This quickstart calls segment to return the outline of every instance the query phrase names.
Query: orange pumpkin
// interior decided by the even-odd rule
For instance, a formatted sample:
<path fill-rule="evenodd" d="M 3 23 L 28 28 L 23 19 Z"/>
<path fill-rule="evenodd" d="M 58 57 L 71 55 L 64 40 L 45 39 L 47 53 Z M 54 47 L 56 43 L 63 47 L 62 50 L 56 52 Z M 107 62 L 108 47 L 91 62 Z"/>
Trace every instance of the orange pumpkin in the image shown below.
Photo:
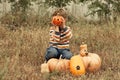
<path fill-rule="evenodd" d="M 81 55 L 77 55 L 73 56 L 70 60 L 70 70 L 73 75 L 78 76 L 84 74 L 85 74 L 85 68 L 82 60 L 80 56 Z"/>
<path fill-rule="evenodd" d="M 69 70 L 70 61 L 65 59 L 57 59 L 53 58 L 48 61 L 48 65 L 50 72 L 57 71 L 64 71 Z"/>
<path fill-rule="evenodd" d="M 90 72 L 93 72 L 99 69 L 101 65 L 101 60 L 99 56 L 100 55 L 98 55 L 94 53 L 88 53 L 87 50 L 87 45 L 86 44 L 82 44 L 81 46 L 80 44 L 80 54 L 82 59 L 84 63 L 85 69 Z"/>
<path fill-rule="evenodd" d="M 100 69 L 101 65 L 101 61 L 100 57 L 96 54 L 92 53 L 88 53 L 88 55 L 83 57 L 81 56 L 82 59 L 85 67 L 86 71 L 93 72 L 98 71 L 96 70 Z"/>
<path fill-rule="evenodd" d="M 56 15 L 58 16 L 53 16 L 52 20 L 52 24 L 57 25 L 55 26 L 60 26 L 62 24 L 64 24 L 62 23 L 66 21 L 65 20 L 62 16 Z"/>

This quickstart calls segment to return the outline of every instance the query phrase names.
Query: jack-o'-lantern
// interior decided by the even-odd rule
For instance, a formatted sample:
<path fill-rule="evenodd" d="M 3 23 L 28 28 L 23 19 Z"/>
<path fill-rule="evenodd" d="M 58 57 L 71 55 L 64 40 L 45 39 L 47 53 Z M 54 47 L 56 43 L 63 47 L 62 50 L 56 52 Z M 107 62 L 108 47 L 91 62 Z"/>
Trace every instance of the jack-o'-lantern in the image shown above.
<path fill-rule="evenodd" d="M 84 44 L 82 41 L 82 44 L 80 46 L 80 55 L 82 56 L 86 56 L 88 54 L 87 49 L 87 44 Z"/>
<path fill-rule="evenodd" d="M 62 16 L 56 15 L 58 16 L 53 16 L 52 20 L 52 24 L 56 26 L 60 26 L 62 24 L 64 24 L 62 23 L 66 21 L 65 20 Z"/>
<path fill-rule="evenodd" d="M 84 74 L 85 74 L 85 69 L 84 64 L 80 56 L 81 55 L 77 55 L 73 56 L 70 60 L 70 71 L 73 75 L 78 76 Z"/>

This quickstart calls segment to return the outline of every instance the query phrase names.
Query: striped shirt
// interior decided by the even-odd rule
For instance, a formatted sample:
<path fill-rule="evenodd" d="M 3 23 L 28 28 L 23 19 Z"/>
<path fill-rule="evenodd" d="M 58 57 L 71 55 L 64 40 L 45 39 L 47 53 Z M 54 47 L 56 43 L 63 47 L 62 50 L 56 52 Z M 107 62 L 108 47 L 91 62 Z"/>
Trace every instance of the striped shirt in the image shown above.
<path fill-rule="evenodd" d="M 53 27 L 51 27 L 50 30 L 50 40 L 49 45 L 60 49 L 68 49 L 69 47 L 69 40 L 71 39 L 72 35 L 72 33 L 70 27 L 66 27 L 64 28 L 60 31 L 59 32 L 55 31 Z"/>

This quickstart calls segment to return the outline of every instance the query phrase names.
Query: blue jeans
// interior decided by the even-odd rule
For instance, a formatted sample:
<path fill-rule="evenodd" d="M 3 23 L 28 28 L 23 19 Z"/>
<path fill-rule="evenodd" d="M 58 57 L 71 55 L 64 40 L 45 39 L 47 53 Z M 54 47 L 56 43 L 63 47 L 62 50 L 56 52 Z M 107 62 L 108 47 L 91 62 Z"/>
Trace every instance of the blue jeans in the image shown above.
<path fill-rule="evenodd" d="M 62 59 L 70 59 L 72 57 L 72 54 L 69 49 L 60 49 L 50 46 L 49 48 L 48 47 L 46 52 L 45 58 L 47 62 L 49 59 L 51 59 L 51 58 L 56 58 L 59 59 L 60 58 L 60 55 Z M 62 55 L 62 56 L 61 55 Z"/>

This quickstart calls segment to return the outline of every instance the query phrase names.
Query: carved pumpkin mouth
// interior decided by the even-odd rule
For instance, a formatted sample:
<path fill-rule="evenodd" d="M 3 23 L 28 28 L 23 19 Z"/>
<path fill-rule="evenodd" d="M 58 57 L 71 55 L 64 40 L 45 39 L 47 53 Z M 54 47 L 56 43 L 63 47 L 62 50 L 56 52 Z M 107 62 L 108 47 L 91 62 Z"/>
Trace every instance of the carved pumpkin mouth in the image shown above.
<path fill-rule="evenodd" d="M 87 55 L 88 55 L 88 52 L 84 53 Z"/>
<path fill-rule="evenodd" d="M 80 70 L 80 66 L 78 66 L 80 65 L 76 66 L 76 70 Z"/>

